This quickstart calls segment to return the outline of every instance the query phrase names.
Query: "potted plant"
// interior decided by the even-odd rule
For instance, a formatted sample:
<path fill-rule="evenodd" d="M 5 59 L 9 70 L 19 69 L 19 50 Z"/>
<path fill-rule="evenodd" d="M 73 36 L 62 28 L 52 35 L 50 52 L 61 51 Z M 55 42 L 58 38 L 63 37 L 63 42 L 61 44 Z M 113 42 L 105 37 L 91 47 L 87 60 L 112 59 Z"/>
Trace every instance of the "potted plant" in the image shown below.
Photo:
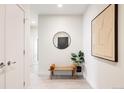
<path fill-rule="evenodd" d="M 84 57 L 84 53 L 81 51 L 79 51 L 78 54 L 72 53 L 71 54 L 71 59 L 75 65 L 76 65 L 77 69 L 76 71 L 79 72 L 83 71 L 82 70 L 81 64 L 85 62 Z"/>

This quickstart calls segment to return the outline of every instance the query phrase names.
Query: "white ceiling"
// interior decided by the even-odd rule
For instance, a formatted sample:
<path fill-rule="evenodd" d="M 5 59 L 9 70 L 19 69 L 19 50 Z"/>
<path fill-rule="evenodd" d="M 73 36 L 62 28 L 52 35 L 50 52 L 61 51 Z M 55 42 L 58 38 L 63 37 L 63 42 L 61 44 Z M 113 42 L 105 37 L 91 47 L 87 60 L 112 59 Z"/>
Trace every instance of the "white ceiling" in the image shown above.
<path fill-rule="evenodd" d="M 84 13 L 88 6 L 87 4 L 63 4 L 63 7 L 59 8 L 58 6 L 57 8 L 57 4 L 32 4 L 31 7 L 31 12 L 33 12 L 39 15 L 83 15 L 83 13 Z"/>

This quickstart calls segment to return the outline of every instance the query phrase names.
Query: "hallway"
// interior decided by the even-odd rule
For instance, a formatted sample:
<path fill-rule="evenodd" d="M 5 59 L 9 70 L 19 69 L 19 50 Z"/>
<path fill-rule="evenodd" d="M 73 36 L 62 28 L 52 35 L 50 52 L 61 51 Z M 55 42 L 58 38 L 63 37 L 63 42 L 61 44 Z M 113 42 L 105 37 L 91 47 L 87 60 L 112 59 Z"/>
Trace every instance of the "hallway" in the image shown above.
<path fill-rule="evenodd" d="M 0 89 L 120 89 L 118 88 L 124 89 L 124 52 L 124 20 L 124 4 L 103 4 L 99 5 L 79 4 L 26 4 L 1 4 L 0 7 Z M 51 79 L 49 78 L 51 74 Z"/>

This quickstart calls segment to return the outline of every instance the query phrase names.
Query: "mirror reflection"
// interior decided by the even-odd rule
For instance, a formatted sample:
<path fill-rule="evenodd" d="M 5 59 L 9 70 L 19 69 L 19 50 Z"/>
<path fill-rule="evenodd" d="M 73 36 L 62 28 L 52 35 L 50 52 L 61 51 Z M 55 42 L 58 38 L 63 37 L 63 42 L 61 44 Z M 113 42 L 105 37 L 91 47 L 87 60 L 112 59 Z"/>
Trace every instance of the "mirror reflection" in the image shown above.
<path fill-rule="evenodd" d="M 55 47 L 59 49 L 63 49 L 67 48 L 70 44 L 71 43 L 71 39 L 68 33 L 64 32 L 59 32 L 55 34 L 53 39 L 53 43 Z"/>

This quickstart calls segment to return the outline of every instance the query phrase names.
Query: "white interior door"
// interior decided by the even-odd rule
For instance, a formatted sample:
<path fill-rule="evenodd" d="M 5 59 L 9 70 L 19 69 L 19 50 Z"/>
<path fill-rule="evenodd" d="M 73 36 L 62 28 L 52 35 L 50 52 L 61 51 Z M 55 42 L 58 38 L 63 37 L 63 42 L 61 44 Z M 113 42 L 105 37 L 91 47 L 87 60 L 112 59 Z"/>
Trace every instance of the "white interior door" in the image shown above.
<path fill-rule="evenodd" d="M 6 28 L 5 33 L 5 40 L 6 44 L 5 42 L 6 49 L 5 54 L 6 52 L 6 63 L 7 67 L 6 68 L 6 88 L 23 88 L 24 74 L 24 56 L 23 52 L 24 48 L 24 21 L 23 23 L 24 17 L 24 11 L 17 5 L 6 5 L 6 16 L 5 20 L 6 24 L 5 22 L 6 27 L 4 28 Z"/>
<path fill-rule="evenodd" d="M 1 89 L 5 88 L 5 80 L 4 67 L 5 69 L 4 62 L 5 62 L 4 57 L 4 23 L 5 19 L 4 21 L 5 17 L 5 10 L 4 5 L 0 5 L 0 87 Z"/>

